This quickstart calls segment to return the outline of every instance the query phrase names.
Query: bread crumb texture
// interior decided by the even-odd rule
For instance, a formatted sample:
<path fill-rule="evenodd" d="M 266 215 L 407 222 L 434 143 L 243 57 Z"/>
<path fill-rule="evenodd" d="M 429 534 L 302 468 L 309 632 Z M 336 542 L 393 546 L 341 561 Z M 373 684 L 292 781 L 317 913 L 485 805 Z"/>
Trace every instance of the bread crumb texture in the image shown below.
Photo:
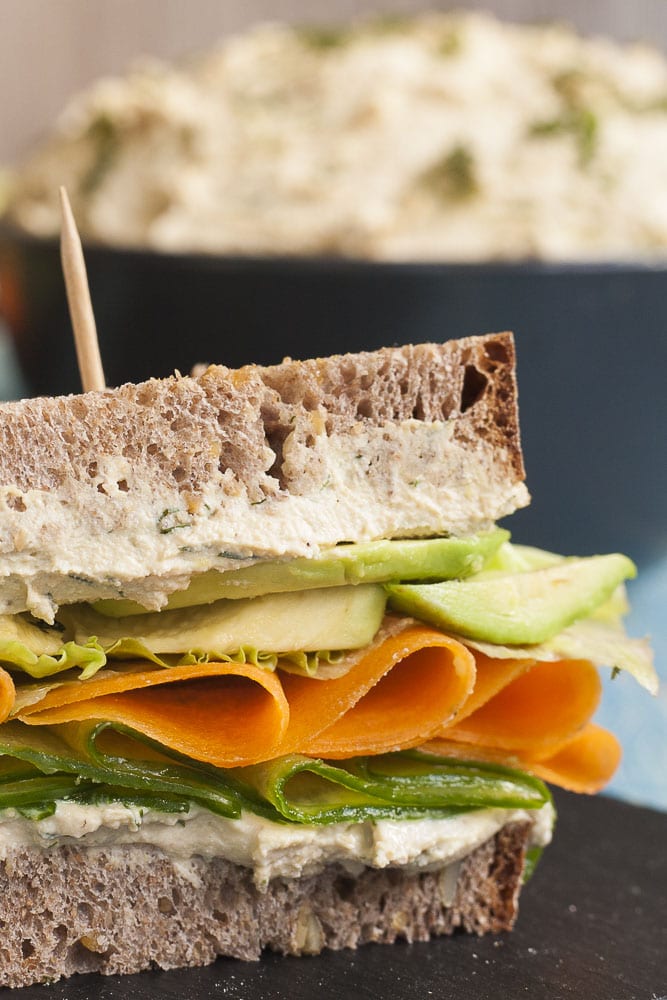
<path fill-rule="evenodd" d="M 55 980 L 78 973 L 128 974 L 155 967 L 166 969 L 210 964 L 221 955 L 255 961 L 264 949 L 292 955 L 314 954 L 326 949 L 354 948 L 367 942 L 424 941 L 433 936 L 451 934 L 458 928 L 477 935 L 511 929 L 515 919 L 530 823 L 509 824 L 462 862 L 453 888 L 446 869 L 417 873 L 393 869 L 365 869 L 355 878 L 340 866 L 331 866 L 318 875 L 296 879 L 273 879 L 264 890 L 256 888 L 251 871 L 219 859 L 194 858 L 186 863 L 173 861 L 156 848 L 138 845 L 104 849 L 65 846 L 46 851 L 27 849 L 15 850 L 0 865 L 0 985 L 14 987 Z"/>
<path fill-rule="evenodd" d="M 481 440 L 508 453 L 510 469 L 518 479 L 523 477 L 518 435 L 513 343 L 509 333 L 442 343 L 424 344 L 298 362 L 289 360 L 269 368 L 250 366 L 237 370 L 212 365 L 197 378 L 175 377 L 75 396 L 31 399 L 0 406 L 0 486 L 14 487 L 17 495 L 10 507 L 21 510 L 20 492 L 84 488 L 89 493 L 130 492 L 129 480 L 108 481 L 103 473 L 105 457 L 125 458 L 134 478 L 196 498 L 212 479 L 231 470 L 233 486 L 221 483 L 222 490 L 243 484 L 252 502 L 281 489 L 298 493 L 308 472 L 306 466 L 284 475 L 282 449 L 289 435 L 309 449 L 318 433 L 345 435 L 360 424 L 378 426 L 412 420 L 430 422 L 456 420 L 455 439 L 474 442 Z"/>

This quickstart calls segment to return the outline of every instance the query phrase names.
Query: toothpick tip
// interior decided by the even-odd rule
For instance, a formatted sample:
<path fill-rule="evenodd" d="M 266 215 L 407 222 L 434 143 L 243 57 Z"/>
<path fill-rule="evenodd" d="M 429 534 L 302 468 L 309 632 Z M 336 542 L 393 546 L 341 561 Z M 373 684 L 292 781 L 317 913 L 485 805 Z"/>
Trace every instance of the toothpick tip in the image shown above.
<path fill-rule="evenodd" d="M 61 244 L 68 239 L 80 242 L 76 225 L 71 205 L 67 191 L 64 186 L 60 186 L 59 190 L 62 222 L 61 237 Z"/>

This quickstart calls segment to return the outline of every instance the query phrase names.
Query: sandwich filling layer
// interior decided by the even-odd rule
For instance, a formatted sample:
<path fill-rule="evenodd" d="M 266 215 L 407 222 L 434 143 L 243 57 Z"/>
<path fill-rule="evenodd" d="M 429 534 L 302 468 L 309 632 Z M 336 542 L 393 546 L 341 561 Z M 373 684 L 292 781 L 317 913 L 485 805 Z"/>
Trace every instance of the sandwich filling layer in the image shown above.
<path fill-rule="evenodd" d="M 148 608 L 159 609 L 172 592 L 184 589 L 193 575 L 211 570 L 226 571 L 261 561 L 319 555 L 323 550 L 349 538 L 362 543 L 385 538 L 432 536 L 444 533 L 459 535 L 491 528 L 495 520 L 528 503 L 528 494 L 523 483 L 507 485 L 485 448 L 464 448 L 452 439 L 453 422 L 428 424 L 414 420 L 378 428 L 367 428 L 343 439 L 319 434 L 300 461 L 310 460 L 310 482 L 301 494 L 281 492 L 253 500 L 228 471 L 204 489 L 195 506 L 185 500 L 176 487 L 156 500 L 154 492 L 141 484 L 141 473 L 126 458 L 99 461 L 100 491 L 84 497 L 69 484 L 65 490 L 33 490 L 20 494 L 13 488 L 0 489 L 0 614 L 28 611 L 52 623 L 56 605 L 126 596 Z M 283 447 L 283 469 L 291 459 L 289 437 Z"/>
<path fill-rule="evenodd" d="M 260 887 L 276 877 L 293 878 L 317 874 L 330 864 L 341 864 L 353 877 L 364 868 L 399 868 L 409 871 L 424 871 L 456 864 L 508 824 L 522 821 L 531 823 L 529 847 L 543 848 L 550 842 L 555 813 L 550 801 L 537 810 L 489 808 L 467 812 L 457 816 L 411 820 L 380 820 L 332 824 L 325 826 L 280 823 L 246 812 L 238 819 L 223 818 L 195 805 L 183 816 L 112 802 L 97 806 L 60 801 L 51 816 L 35 821 L 27 820 L 10 809 L 0 816 L 0 860 L 4 860 L 9 852 L 23 848 L 49 849 L 62 846 L 105 847 L 139 844 L 155 846 L 173 861 L 186 862 L 193 857 L 220 858 L 252 870 L 255 883 Z"/>
<path fill-rule="evenodd" d="M 63 797 L 83 806 L 119 801 L 171 814 L 185 815 L 193 802 L 235 821 L 248 810 L 269 820 L 302 824 L 440 818 L 485 807 L 537 809 L 549 800 L 540 778 L 580 791 L 597 791 L 612 775 L 621 753 L 614 737 L 590 722 L 602 691 L 595 663 L 626 668 L 652 690 L 656 680 L 646 647 L 625 637 L 619 622 L 625 605 L 619 586 L 635 569 L 621 555 L 572 560 L 510 544 L 501 533 L 462 542 L 382 543 L 393 552 L 389 565 L 359 559 L 355 574 L 417 580 L 413 583 L 362 583 L 234 600 L 114 618 L 114 607 L 61 609 L 57 630 L 23 620 L 24 634 L 0 640 L 0 654 L 13 671 L 0 670 L 0 808 L 14 807 L 38 821 L 53 814 Z M 449 558 L 459 579 L 421 584 L 435 550 L 444 577 Z M 348 649 L 354 608 L 368 632 L 356 638 L 360 649 Z M 54 633 L 55 649 L 41 654 L 29 644 L 44 640 L 45 631 Z M 326 575 L 344 559 L 312 564 Z M 242 579 L 258 586 L 257 574 L 248 571 Z M 332 612 L 339 602 L 342 614 L 338 626 Z M 269 645 L 285 638 L 282 651 Z"/>

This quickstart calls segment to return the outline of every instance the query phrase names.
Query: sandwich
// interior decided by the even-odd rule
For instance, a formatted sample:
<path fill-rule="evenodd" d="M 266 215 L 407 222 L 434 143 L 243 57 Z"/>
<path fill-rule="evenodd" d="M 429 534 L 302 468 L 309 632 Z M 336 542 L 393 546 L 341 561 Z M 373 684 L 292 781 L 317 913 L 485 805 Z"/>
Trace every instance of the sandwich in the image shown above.
<path fill-rule="evenodd" d="M 551 834 L 555 815 L 547 782 L 590 794 L 612 776 L 621 752 L 615 737 L 591 721 L 600 696 L 599 666 L 628 671 L 650 691 L 657 686 L 649 648 L 623 631 L 624 587 L 635 566 L 621 554 L 572 559 L 516 544 L 497 522 L 528 502 L 518 424 L 512 335 L 494 335 L 234 371 L 213 365 L 202 372 L 76 396 L 5 403 L 0 410 L 0 916 L 3 933 L 0 984 L 15 987 L 83 972 L 122 973 L 206 964 L 223 955 L 255 960 L 265 948 L 292 955 L 464 931 L 480 934 L 512 928 L 520 889 Z"/>

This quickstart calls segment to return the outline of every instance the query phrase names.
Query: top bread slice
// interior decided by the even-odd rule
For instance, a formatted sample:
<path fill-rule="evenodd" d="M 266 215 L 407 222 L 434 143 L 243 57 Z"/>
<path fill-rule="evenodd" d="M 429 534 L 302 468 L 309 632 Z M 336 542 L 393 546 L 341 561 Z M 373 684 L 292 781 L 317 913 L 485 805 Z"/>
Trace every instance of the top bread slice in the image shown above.
<path fill-rule="evenodd" d="M 34 399 L 0 405 L 0 614 L 28 610 L 50 622 L 59 604 L 122 595 L 157 609 L 196 572 L 244 566 L 247 560 L 315 555 L 338 542 L 476 532 L 528 502 L 519 437 L 512 334 L 501 333 L 438 344 L 422 344 L 300 362 L 289 360 L 272 367 L 247 366 L 236 371 L 214 365 L 196 377 L 175 377 L 75 396 Z"/>

